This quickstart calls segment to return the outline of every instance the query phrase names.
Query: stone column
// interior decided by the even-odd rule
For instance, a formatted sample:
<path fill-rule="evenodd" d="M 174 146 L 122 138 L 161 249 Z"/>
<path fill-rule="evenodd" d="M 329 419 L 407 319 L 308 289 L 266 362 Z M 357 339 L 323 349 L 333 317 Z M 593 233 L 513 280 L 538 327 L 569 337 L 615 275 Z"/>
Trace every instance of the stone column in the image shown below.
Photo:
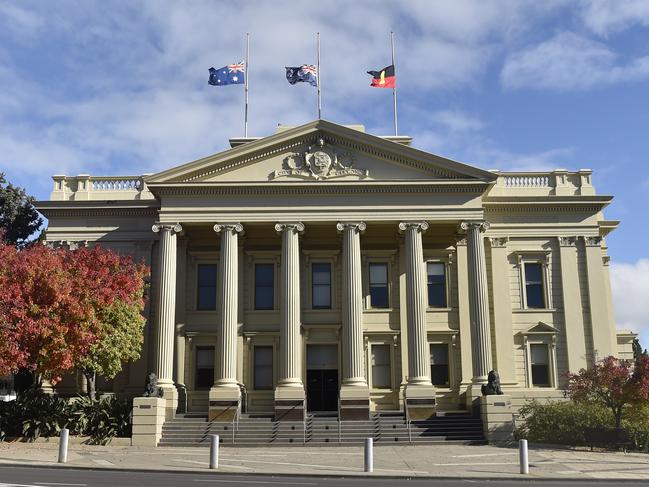
<path fill-rule="evenodd" d="M 303 346 L 301 337 L 300 268 L 299 233 L 304 231 L 304 224 L 300 222 L 293 223 L 279 223 L 275 224 L 275 230 L 282 235 L 282 246 L 280 292 L 281 297 L 280 312 L 281 316 L 280 325 L 280 361 L 278 385 L 275 390 L 275 415 L 276 419 L 301 421 L 303 419 L 305 394 L 302 379 L 302 352 Z"/>
<path fill-rule="evenodd" d="M 165 224 L 159 223 L 152 226 L 153 231 L 161 234 L 160 241 L 159 275 L 156 312 L 156 341 L 155 372 L 157 376 L 157 385 L 164 390 L 165 407 L 167 419 L 173 417 L 177 408 L 178 400 L 177 390 L 174 384 L 173 375 L 175 331 L 176 274 L 176 234 L 182 231 L 181 224 Z"/>
<path fill-rule="evenodd" d="M 340 396 L 340 418 L 345 420 L 369 419 L 369 389 L 365 375 L 364 358 L 363 327 L 362 321 L 363 307 L 362 278 L 360 244 L 360 233 L 366 229 L 366 224 L 362 222 L 338 222 L 336 226 L 337 230 L 342 233 L 343 247 L 342 295 L 343 301 L 342 331 L 343 369 Z"/>
<path fill-rule="evenodd" d="M 469 273 L 469 302 L 471 326 L 472 358 L 473 368 L 472 389 L 471 398 L 480 397 L 480 385 L 486 383 L 488 374 L 492 367 L 491 336 L 488 292 L 484 240 L 481 233 L 489 228 L 489 223 L 485 221 L 461 222 L 461 228 L 467 232 L 468 269 Z"/>
<path fill-rule="evenodd" d="M 427 336 L 426 314 L 427 304 L 426 282 L 423 253 L 422 235 L 429 227 L 428 223 L 423 221 L 415 222 L 401 222 L 398 227 L 400 232 L 405 234 L 405 247 L 406 277 L 408 353 L 409 357 L 408 365 L 408 381 L 406 387 L 406 407 L 408 415 L 411 419 L 426 419 L 435 415 L 436 411 L 435 391 L 430 379 L 430 354 Z"/>
<path fill-rule="evenodd" d="M 240 391 L 236 378 L 237 362 L 238 308 L 238 235 L 243 232 L 243 227 L 240 223 L 214 224 L 214 231 L 221 234 L 220 255 L 218 270 L 217 295 L 217 347 L 215 357 L 215 382 L 209 393 L 209 420 L 229 422 L 233 420 L 239 409 Z"/>

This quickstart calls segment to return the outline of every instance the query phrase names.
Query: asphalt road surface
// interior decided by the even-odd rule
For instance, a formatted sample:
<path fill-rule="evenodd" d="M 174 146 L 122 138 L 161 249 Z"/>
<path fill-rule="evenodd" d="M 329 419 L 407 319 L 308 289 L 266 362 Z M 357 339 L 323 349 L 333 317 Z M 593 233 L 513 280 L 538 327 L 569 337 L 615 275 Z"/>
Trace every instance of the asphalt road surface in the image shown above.
<path fill-rule="evenodd" d="M 474 485 L 481 485 L 511 487 L 521 487 L 536 484 L 545 487 L 563 487 L 579 485 L 618 486 L 648 487 L 646 482 L 595 481 L 586 479 L 582 481 L 572 480 L 555 481 L 527 479 L 523 480 L 453 479 L 405 479 L 310 477 L 285 476 L 235 475 L 210 472 L 205 474 L 189 472 L 175 473 L 171 472 L 140 472 L 101 470 L 82 470 L 63 468 L 42 468 L 1 466 L 0 471 L 0 487 L 128 487 L 132 486 L 143 487 L 189 486 L 194 487 L 270 487 L 279 486 L 312 487 L 321 486 L 331 487 L 410 486 L 456 487 Z"/>

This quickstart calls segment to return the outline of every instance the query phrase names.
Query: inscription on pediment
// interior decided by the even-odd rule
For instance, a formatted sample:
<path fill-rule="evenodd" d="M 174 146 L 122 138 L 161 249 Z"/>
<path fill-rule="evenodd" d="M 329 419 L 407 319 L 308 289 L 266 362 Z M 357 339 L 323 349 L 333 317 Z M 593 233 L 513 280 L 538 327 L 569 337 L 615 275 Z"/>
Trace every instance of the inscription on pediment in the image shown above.
<path fill-rule="evenodd" d="M 362 178 L 369 176 L 369 170 L 354 168 L 354 156 L 349 152 L 339 151 L 321 137 L 317 141 L 315 145 L 309 146 L 307 151 L 290 154 L 283 161 L 283 168 L 270 173 L 270 180 L 285 177 L 292 177 L 321 180 L 347 176 L 355 176 Z"/>

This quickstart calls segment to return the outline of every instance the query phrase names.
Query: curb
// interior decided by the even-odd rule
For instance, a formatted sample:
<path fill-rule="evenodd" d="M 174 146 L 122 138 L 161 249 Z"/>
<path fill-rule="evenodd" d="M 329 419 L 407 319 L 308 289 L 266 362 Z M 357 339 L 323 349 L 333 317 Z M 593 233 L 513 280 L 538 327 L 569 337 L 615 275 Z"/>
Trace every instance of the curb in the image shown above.
<path fill-rule="evenodd" d="M 34 465 L 19 463 L 0 463 L 0 467 L 50 469 L 63 469 L 85 471 L 104 471 L 140 473 L 146 473 L 157 472 L 162 473 L 185 474 L 212 475 L 247 478 L 246 477 L 268 477 L 272 478 L 279 477 L 304 478 L 317 477 L 323 479 L 329 478 L 334 479 L 360 478 L 365 479 L 426 480 L 506 481 L 533 481 L 550 482 L 565 481 L 581 483 L 593 483 L 614 482 L 622 484 L 629 483 L 637 483 L 639 479 L 622 479 L 576 478 L 567 476 L 555 477 L 539 477 L 532 474 L 522 475 L 524 474 L 500 476 L 445 476 L 423 475 L 384 475 L 376 474 L 368 475 L 363 472 L 356 474 L 345 474 L 312 472 L 308 474 L 295 473 L 251 472 L 243 473 L 204 469 L 200 470 L 181 470 L 145 468 L 85 466 L 63 464 L 43 465 Z"/>

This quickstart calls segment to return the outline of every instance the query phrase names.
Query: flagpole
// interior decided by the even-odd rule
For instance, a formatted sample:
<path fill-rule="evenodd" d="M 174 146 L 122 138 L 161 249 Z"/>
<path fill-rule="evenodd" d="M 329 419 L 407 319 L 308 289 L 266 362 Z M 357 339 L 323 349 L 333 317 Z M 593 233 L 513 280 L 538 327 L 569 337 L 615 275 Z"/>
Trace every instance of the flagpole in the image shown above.
<path fill-rule="evenodd" d="M 317 36 L 317 95 L 318 115 L 318 119 L 321 119 L 321 86 L 320 63 L 320 35 L 318 31 Z"/>
<path fill-rule="evenodd" d="M 249 37 L 250 39 L 249 33 L 246 33 L 246 46 L 245 69 L 244 73 L 245 89 L 245 98 L 244 121 L 244 137 L 248 138 L 248 104 L 249 82 Z"/>
<path fill-rule="evenodd" d="M 397 111 L 397 97 L 396 82 L 395 78 L 395 82 L 393 89 L 393 102 L 394 124 L 394 135 L 397 136 L 398 134 Z M 391 31 L 390 36 L 391 40 L 392 60 L 392 64 L 394 68 L 395 77 L 396 78 L 395 51 L 394 40 L 394 32 Z"/>

